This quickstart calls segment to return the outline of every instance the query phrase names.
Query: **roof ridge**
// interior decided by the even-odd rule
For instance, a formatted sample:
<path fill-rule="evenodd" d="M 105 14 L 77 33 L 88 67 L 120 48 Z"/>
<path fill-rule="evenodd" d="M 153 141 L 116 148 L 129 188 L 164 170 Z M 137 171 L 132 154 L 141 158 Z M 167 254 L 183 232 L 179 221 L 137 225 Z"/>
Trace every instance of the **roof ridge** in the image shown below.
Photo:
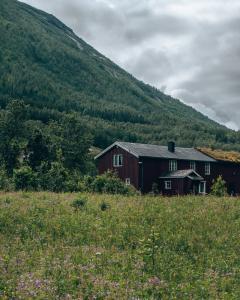
<path fill-rule="evenodd" d="M 174 152 L 169 151 L 167 145 L 162 145 L 138 143 L 134 143 L 121 141 L 117 141 L 108 147 L 95 157 L 95 159 L 99 158 L 114 147 L 119 147 L 133 155 L 138 158 L 143 157 L 147 157 L 167 159 L 189 160 L 190 161 L 205 161 L 215 162 L 215 159 L 203 153 L 197 149 L 193 147 L 176 147 Z"/>
<path fill-rule="evenodd" d="M 128 144 L 139 145 L 154 146 L 165 147 L 169 147 L 166 145 L 154 144 L 142 143 L 130 142 L 118 141 L 115 143 L 121 143 Z M 174 148 L 189 149 L 193 149 L 200 152 L 196 147 L 187 147 L 177 146 Z"/>

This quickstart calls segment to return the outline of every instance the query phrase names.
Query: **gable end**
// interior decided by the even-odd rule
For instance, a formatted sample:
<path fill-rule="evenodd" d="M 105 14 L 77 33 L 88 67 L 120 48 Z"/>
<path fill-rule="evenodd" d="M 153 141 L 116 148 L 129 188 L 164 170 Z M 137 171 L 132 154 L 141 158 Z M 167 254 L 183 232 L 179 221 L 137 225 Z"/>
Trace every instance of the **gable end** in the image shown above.
<path fill-rule="evenodd" d="M 126 147 L 125 147 L 118 142 L 116 142 L 114 143 L 108 147 L 96 156 L 94 158 L 95 160 L 101 157 L 105 154 L 111 150 L 115 147 L 118 147 L 122 149 L 131 154 L 137 158 L 139 158 L 139 154 L 138 156 L 137 154 Z"/>

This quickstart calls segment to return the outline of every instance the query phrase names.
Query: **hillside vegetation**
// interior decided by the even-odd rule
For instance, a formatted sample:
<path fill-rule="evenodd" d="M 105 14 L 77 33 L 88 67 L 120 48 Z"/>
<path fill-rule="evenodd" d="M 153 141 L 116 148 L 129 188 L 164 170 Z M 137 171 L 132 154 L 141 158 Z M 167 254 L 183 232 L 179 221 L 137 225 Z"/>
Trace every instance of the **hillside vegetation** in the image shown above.
<path fill-rule="evenodd" d="M 93 137 L 92 144 L 103 149 L 116 140 L 146 142 L 165 144 L 170 140 L 175 140 L 179 146 L 210 145 L 222 148 L 229 148 L 239 149 L 240 135 L 212 121 L 195 110 L 164 94 L 156 89 L 137 80 L 94 49 L 73 33 L 74 32 L 53 16 L 22 3 L 12 0 L 1 0 L 0 5 L 0 103 L 3 110 L 12 98 L 23 100 L 28 106 L 28 118 L 43 131 L 49 122 L 55 121 L 61 124 L 66 115 L 75 112 L 82 125 Z"/>
<path fill-rule="evenodd" d="M 18 193 L 0 194 L 0 299 L 7 299 L 240 299 L 240 262 L 239 257 L 240 203 L 238 198 L 189 197 L 164 198 L 160 197 L 130 197 L 82 194 Z"/>

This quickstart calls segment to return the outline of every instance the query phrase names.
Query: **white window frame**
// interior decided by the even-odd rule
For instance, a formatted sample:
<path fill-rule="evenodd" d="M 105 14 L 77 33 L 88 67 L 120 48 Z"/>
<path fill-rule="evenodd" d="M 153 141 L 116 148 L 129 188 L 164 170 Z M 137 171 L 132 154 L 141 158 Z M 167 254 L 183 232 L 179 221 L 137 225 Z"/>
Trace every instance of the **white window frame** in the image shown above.
<path fill-rule="evenodd" d="M 203 181 L 199 183 L 199 194 L 206 194 L 206 181 Z M 203 184 L 203 192 L 201 189 L 201 184 Z"/>
<path fill-rule="evenodd" d="M 172 184 L 171 180 L 166 180 L 168 181 L 164 181 L 165 190 L 171 190 L 172 188 Z"/>
<path fill-rule="evenodd" d="M 130 178 L 126 178 L 125 180 L 125 184 L 129 186 L 130 184 L 131 186 L 131 179 Z"/>
<path fill-rule="evenodd" d="M 196 162 L 194 161 L 190 161 L 190 169 L 194 170 L 195 172 L 196 170 Z"/>
<path fill-rule="evenodd" d="M 169 170 L 170 172 L 177 171 L 178 167 L 177 164 L 177 160 L 169 160 Z"/>
<path fill-rule="evenodd" d="M 208 163 L 205 163 L 205 175 L 210 175 L 211 173 L 211 165 L 208 161 Z"/>
<path fill-rule="evenodd" d="M 123 165 L 123 155 L 121 154 L 115 154 L 113 157 L 113 167 L 122 167 Z"/>

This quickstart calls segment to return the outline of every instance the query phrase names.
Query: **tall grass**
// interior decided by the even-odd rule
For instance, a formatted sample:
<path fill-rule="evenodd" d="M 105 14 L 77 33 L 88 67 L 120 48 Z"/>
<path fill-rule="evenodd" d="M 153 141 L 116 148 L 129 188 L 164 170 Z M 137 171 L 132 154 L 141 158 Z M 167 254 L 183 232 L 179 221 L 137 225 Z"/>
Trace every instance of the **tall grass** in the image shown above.
<path fill-rule="evenodd" d="M 169 198 L 141 196 L 132 197 L 97 195 L 87 195 L 39 193 L 11 193 L 0 195 L 0 299 L 210 299 L 240 299 L 240 198 L 191 197 L 181 197 Z M 73 201 L 82 198 L 87 202 L 78 210 L 72 206 Z M 101 210 L 102 203 L 107 204 L 108 209 Z"/>

